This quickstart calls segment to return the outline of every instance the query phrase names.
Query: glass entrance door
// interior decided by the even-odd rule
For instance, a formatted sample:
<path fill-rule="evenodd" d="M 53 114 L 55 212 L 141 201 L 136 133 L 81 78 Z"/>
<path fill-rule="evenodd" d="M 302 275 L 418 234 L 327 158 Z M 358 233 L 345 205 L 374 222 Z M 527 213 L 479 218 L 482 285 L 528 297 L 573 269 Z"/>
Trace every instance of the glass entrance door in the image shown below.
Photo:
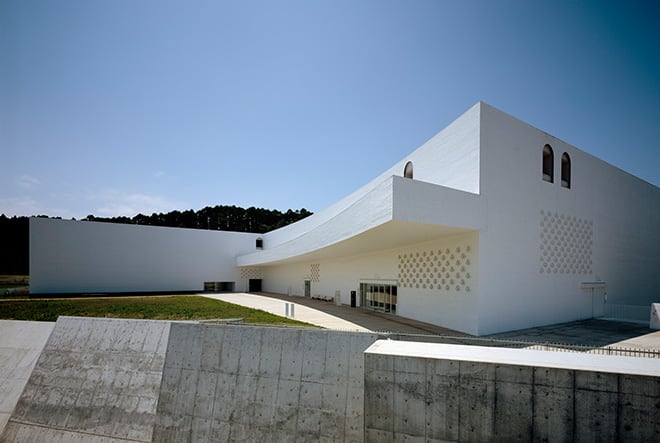
<path fill-rule="evenodd" d="M 370 283 L 360 283 L 360 296 L 361 306 L 366 308 L 383 312 L 396 313 L 397 295 L 397 285 Z"/>

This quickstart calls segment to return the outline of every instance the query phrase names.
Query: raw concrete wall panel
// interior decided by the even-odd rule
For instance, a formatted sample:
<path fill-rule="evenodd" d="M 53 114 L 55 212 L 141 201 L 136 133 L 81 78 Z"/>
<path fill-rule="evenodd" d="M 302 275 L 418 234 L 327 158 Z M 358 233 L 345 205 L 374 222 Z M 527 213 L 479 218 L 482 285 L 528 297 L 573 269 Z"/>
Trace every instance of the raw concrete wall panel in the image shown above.
<path fill-rule="evenodd" d="M 548 368 L 538 368 L 534 370 L 535 396 L 535 406 L 533 414 L 533 435 L 552 435 L 558 441 L 571 441 L 573 437 L 574 415 L 574 393 L 573 389 L 574 371 L 566 369 Z"/>
<path fill-rule="evenodd" d="M 168 322 L 60 317 L 56 323 L 52 333 L 42 352 L 2 436 L 0 441 L 109 441 L 115 440 L 151 441 L 167 341 Z"/>
<path fill-rule="evenodd" d="M 395 441 L 658 441 L 660 434 L 660 362 L 652 359 L 552 352 L 383 341 L 378 341 L 365 352 L 365 441 Z"/>
<path fill-rule="evenodd" d="M 0 436 L 17 403 L 41 352 L 53 329 L 53 323 L 9 320 L 2 320 L 0 324 Z"/>
<path fill-rule="evenodd" d="M 293 437 L 305 440 L 363 441 L 362 397 L 364 376 L 362 352 L 377 339 L 378 335 L 327 331 L 172 323 L 168 349 L 165 360 L 154 440 L 165 442 L 194 441 L 291 441 Z"/>
<path fill-rule="evenodd" d="M 660 437 L 660 361 L 650 359 L 378 340 L 378 334 L 170 322 L 61 317 L 55 325 L 2 435 L 0 442 L 49 441 L 117 442 L 296 441 L 538 441 L 657 441 Z M 0 351 L 7 340 L 0 334 Z M 18 359 L 0 360 L 3 365 Z M 17 337 L 15 346 L 21 345 L 22 337 Z"/>
<path fill-rule="evenodd" d="M 458 396 L 460 395 L 459 386 L 455 381 L 459 373 L 457 361 L 436 360 L 427 362 L 427 379 L 425 397 L 428 403 L 425 414 L 426 422 L 426 434 L 430 440 L 447 440 L 454 441 L 458 440 L 459 422 Z"/>

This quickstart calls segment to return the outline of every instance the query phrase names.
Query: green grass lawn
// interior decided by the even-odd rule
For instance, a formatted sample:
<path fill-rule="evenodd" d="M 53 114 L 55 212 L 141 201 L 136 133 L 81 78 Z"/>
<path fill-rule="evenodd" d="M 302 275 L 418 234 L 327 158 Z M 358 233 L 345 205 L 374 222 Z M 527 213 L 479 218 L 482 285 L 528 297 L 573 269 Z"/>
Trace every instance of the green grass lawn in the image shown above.
<path fill-rule="evenodd" d="M 274 315 L 266 312 L 200 296 L 146 296 L 144 297 L 121 297 L 72 299 L 8 300 L 0 301 L 0 319 L 45 321 L 55 321 L 59 315 L 74 316 L 172 320 L 190 320 L 243 318 L 246 323 L 256 323 L 278 325 L 313 326 L 287 318 Z"/>

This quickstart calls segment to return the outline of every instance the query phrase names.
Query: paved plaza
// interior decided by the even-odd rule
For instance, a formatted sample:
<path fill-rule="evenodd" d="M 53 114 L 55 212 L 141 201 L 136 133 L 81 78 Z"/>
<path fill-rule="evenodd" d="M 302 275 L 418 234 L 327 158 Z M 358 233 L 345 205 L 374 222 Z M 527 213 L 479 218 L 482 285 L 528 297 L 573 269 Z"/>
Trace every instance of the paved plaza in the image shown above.
<path fill-rule="evenodd" d="M 289 303 L 289 313 L 294 304 L 294 319 L 334 330 L 389 332 L 407 334 L 455 336 L 469 337 L 469 335 L 456 331 L 390 314 L 382 313 L 360 308 L 352 308 L 347 305 L 338 306 L 331 302 L 302 297 L 265 293 L 228 293 L 212 294 L 206 293 L 200 295 L 240 305 L 263 310 L 284 317 Z M 589 319 L 490 335 L 486 338 L 548 343 L 558 343 L 599 347 L 616 347 L 660 350 L 660 332 L 649 329 L 647 324 L 605 319 Z"/>

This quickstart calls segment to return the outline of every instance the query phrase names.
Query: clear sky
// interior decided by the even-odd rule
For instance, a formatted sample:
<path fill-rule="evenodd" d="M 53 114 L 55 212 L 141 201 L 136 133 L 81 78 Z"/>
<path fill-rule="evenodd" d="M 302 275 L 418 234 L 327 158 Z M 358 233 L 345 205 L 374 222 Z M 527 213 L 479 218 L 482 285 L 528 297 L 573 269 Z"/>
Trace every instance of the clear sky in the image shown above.
<path fill-rule="evenodd" d="M 660 1 L 437 1 L 332 0 L 270 1 L 0 0 L 0 212 L 9 216 L 41 214 L 64 217 L 111 216 L 193 209 L 219 204 L 319 211 L 360 187 L 434 135 L 480 99 L 659 187 L 660 183 Z"/>

